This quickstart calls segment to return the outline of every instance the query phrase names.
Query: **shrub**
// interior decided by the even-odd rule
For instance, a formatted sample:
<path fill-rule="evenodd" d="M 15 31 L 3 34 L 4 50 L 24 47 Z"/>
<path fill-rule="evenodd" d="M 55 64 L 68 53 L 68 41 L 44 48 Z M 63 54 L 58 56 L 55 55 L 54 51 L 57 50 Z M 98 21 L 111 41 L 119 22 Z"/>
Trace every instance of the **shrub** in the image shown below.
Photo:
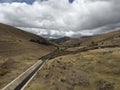
<path fill-rule="evenodd" d="M 60 80 L 61 82 L 65 82 L 65 78 L 63 77 L 61 77 Z"/>
<path fill-rule="evenodd" d="M 3 76 L 8 73 L 8 70 L 2 69 L 0 69 L 0 76 Z"/>

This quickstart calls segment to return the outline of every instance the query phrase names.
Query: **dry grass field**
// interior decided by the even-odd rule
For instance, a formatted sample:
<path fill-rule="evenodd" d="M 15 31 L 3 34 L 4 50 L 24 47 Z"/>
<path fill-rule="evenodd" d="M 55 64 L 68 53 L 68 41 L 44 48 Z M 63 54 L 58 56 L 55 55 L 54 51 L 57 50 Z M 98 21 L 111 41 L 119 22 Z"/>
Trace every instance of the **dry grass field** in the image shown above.
<path fill-rule="evenodd" d="M 54 59 L 48 61 L 42 69 L 43 70 L 40 70 L 36 77 L 35 77 L 25 90 L 120 90 L 120 48 L 105 48 L 107 49 L 103 49 L 89 50 L 89 51 L 76 54 L 67 55 L 58 57 Z"/>
<path fill-rule="evenodd" d="M 45 39 L 36 35 L 26 32 L 25 32 L 21 30 L 8 25 L 2 24 L 0 24 L 0 90 L 3 87 L 19 75 L 36 62 L 41 57 L 55 50 L 55 48 L 53 44 Z"/>
<path fill-rule="evenodd" d="M 10 26 L 2 24 L 0 24 L 0 89 L 3 87 L 23 72 L 32 65 L 40 58 L 43 56 L 44 60 L 46 58 L 50 58 L 43 67 L 38 73 L 28 86 L 27 86 L 25 90 L 120 90 L 120 30 L 112 32 L 105 34 L 88 37 L 84 37 L 75 39 L 71 39 L 63 43 L 63 45 L 58 46 L 45 39 L 36 35 L 32 34 Z M 56 51 L 56 46 L 57 46 L 57 50 Z M 47 56 L 45 55 L 48 54 Z"/>
<path fill-rule="evenodd" d="M 120 30 L 119 30 L 117 31 L 116 31 L 105 34 L 94 36 L 75 39 L 70 40 L 65 43 L 64 44 L 62 48 L 64 49 L 64 47 L 66 48 L 65 51 L 73 51 L 75 52 L 68 55 L 59 56 L 53 59 L 49 60 L 43 68 L 39 72 L 37 75 L 32 81 L 26 88 L 25 90 L 120 90 L 120 44 Z M 84 50 L 87 48 L 92 48 L 89 50 Z M 68 47 L 71 46 L 72 44 L 72 47 Z M 98 48 L 93 48 L 96 47 Z M 82 48 L 82 52 L 81 50 Z"/>

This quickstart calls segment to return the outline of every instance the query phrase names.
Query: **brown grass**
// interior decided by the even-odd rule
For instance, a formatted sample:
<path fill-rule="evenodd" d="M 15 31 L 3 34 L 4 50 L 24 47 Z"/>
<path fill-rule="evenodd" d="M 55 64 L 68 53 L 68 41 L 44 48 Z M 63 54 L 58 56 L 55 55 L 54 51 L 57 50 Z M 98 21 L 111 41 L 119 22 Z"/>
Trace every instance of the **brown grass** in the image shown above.
<path fill-rule="evenodd" d="M 70 55 L 62 56 L 51 60 L 41 69 L 37 75 L 25 90 L 119 90 L 120 88 L 119 84 L 120 82 L 120 48 L 115 48 L 109 49 L 109 48 L 107 49 L 101 49 L 91 50 L 86 52 Z"/>
<path fill-rule="evenodd" d="M 10 82 L 19 75 L 32 65 L 41 57 L 55 50 L 54 44 L 39 36 L 26 32 L 11 26 L 3 24 L 0 23 L 0 89 Z M 35 40 L 37 42 L 32 42 L 31 39 Z"/>

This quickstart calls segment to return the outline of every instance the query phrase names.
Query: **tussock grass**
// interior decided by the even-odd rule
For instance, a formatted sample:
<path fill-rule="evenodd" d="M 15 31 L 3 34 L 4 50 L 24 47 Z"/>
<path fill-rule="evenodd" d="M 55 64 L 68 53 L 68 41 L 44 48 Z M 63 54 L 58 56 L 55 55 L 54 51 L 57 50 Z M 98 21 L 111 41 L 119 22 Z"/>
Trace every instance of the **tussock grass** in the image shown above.
<path fill-rule="evenodd" d="M 34 79 L 26 89 L 27 90 L 32 90 L 29 88 L 32 88 L 35 90 L 39 89 L 40 90 L 48 90 L 48 87 L 55 87 L 51 89 L 54 90 L 94 90 L 119 90 L 120 88 L 119 84 L 120 82 L 120 53 L 120 49 L 118 48 L 105 48 L 107 49 L 102 49 L 90 50 L 82 53 L 74 54 L 67 55 L 58 57 L 47 62 L 47 63 L 43 68 L 37 75 Z M 43 85 L 47 87 L 41 88 L 34 85 L 38 83 Z M 46 76 L 47 74 L 47 78 Z"/>

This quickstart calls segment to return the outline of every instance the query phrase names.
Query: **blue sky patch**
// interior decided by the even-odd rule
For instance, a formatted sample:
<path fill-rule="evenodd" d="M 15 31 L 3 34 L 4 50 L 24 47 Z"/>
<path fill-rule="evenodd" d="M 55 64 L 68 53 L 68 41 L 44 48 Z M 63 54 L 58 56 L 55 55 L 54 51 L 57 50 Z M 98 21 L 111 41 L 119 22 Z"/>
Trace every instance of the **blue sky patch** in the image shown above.
<path fill-rule="evenodd" d="M 9 2 L 7 3 L 15 2 L 19 2 L 23 3 L 24 2 L 28 4 L 32 4 L 35 0 L 0 0 L 0 3 Z"/>
<path fill-rule="evenodd" d="M 19 2 L 23 3 L 24 2 L 28 4 L 32 4 L 35 0 L 0 0 L 0 3 L 9 2 L 7 3 L 15 2 Z M 74 0 L 67 0 L 70 2 L 68 3 L 73 3 Z M 47 0 L 41 0 L 41 2 L 45 1 L 49 1 Z"/>
<path fill-rule="evenodd" d="M 70 3 L 73 3 L 74 0 L 69 0 Z"/>

